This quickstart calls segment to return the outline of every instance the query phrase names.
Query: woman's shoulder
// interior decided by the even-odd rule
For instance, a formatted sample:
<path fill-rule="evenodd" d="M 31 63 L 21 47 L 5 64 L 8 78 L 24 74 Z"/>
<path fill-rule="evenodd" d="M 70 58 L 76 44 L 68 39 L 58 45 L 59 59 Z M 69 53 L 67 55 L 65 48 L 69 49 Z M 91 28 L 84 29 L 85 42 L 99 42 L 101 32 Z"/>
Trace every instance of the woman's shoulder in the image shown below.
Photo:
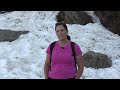
<path fill-rule="evenodd" d="M 73 41 L 70 42 L 73 43 L 78 46 L 79 46 L 79 44 Z"/>
<path fill-rule="evenodd" d="M 57 43 L 59 41 L 54 41 L 49 44 L 49 45 Z"/>
<path fill-rule="evenodd" d="M 74 45 L 76 53 L 81 54 L 82 54 L 81 48 L 79 44 L 75 42 L 74 41 Z"/>
<path fill-rule="evenodd" d="M 49 45 L 50 46 L 48 47 L 53 46 L 57 43 L 58 43 L 58 41 L 54 41 L 50 43 Z"/>
<path fill-rule="evenodd" d="M 80 47 L 80 45 L 78 43 L 71 41 L 71 44 L 73 42 L 75 46 L 76 47 Z"/>

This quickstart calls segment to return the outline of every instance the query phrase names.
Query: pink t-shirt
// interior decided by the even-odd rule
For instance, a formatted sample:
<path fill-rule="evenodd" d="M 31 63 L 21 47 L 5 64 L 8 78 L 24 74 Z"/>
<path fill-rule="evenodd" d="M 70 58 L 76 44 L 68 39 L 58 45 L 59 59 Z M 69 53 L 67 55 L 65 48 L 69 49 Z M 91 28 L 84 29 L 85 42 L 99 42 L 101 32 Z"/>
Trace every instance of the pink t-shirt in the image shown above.
<path fill-rule="evenodd" d="M 71 42 L 70 42 L 64 46 L 64 49 L 60 47 L 58 41 L 57 41 L 53 49 L 52 54 L 51 66 L 51 70 L 49 71 L 49 75 L 47 75 L 51 78 L 57 79 L 61 79 L 74 78 L 76 74 L 76 69 L 75 65 L 74 56 L 72 56 L 72 53 Z M 81 55 L 82 55 L 82 52 L 78 44 L 75 43 L 75 50 L 76 56 Z M 50 53 L 50 45 L 49 45 L 46 51 L 49 55 Z"/>

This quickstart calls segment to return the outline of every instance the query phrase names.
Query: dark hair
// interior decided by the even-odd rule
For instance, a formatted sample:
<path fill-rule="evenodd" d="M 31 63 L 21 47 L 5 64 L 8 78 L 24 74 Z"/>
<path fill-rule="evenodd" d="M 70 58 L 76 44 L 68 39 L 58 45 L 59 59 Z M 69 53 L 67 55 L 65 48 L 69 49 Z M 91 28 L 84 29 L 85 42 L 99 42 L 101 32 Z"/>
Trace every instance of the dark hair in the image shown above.
<path fill-rule="evenodd" d="M 68 35 L 67 34 L 67 39 L 70 40 L 71 40 L 70 36 Z"/>
<path fill-rule="evenodd" d="M 60 21 L 62 22 L 57 22 L 55 25 L 55 29 L 56 31 L 56 27 L 60 25 L 61 25 L 68 31 L 67 25 L 66 25 L 64 21 Z"/>
<path fill-rule="evenodd" d="M 68 30 L 67 26 L 64 21 L 60 21 L 62 22 L 57 22 L 55 25 L 55 29 L 56 31 L 56 27 L 60 25 L 62 25 L 66 30 L 67 32 Z M 70 40 L 71 40 L 71 39 L 69 35 L 67 35 L 67 39 Z"/>

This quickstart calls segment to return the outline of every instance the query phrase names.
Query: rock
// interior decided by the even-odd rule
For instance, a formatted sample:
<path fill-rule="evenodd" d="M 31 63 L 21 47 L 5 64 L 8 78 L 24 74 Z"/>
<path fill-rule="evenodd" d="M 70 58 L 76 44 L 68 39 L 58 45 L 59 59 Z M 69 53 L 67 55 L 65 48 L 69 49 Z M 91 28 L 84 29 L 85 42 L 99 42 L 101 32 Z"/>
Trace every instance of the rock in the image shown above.
<path fill-rule="evenodd" d="M 116 34 L 120 35 L 120 11 L 95 11 L 96 16 L 99 17 L 100 20 L 102 25 L 107 29 L 112 32 Z"/>
<path fill-rule="evenodd" d="M 18 31 L 4 30 L 0 30 L 0 42 L 4 42 L 7 41 L 11 42 L 17 39 L 21 34 L 25 34 L 29 32 L 30 31 Z"/>
<path fill-rule="evenodd" d="M 84 66 L 88 68 L 89 67 L 97 69 L 100 68 L 105 68 L 113 66 L 112 65 L 112 61 L 108 56 L 104 54 L 98 53 L 91 51 L 87 52 L 87 53 L 83 55 Z"/>
<path fill-rule="evenodd" d="M 88 15 L 83 11 L 60 11 L 56 17 L 58 22 L 60 21 L 64 21 L 65 23 L 72 24 L 79 24 L 84 25 L 90 23 L 90 22 L 93 23 L 93 22 L 90 16 Z"/>

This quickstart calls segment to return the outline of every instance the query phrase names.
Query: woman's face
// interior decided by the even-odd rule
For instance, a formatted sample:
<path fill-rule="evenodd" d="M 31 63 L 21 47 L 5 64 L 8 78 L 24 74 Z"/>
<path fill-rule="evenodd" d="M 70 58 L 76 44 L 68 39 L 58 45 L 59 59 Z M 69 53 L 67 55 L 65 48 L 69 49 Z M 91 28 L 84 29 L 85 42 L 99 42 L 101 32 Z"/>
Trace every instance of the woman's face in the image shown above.
<path fill-rule="evenodd" d="M 59 40 L 63 40 L 67 38 L 68 31 L 61 25 L 58 25 L 56 28 L 56 34 Z"/>

